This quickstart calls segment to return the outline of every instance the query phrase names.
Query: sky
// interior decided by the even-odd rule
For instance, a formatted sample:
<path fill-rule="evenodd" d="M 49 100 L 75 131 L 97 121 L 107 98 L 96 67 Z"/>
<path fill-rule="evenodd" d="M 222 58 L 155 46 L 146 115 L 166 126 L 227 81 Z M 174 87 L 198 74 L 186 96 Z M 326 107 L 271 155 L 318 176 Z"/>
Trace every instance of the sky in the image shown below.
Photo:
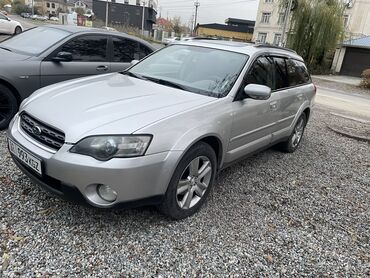
<path fill-rule="evenodd" d="M 259 0 L 198 0 L 200 4 L 198 11 L 198 18 L 197 22 L 200 24 L 213 23 L 225 23 L 225 19 L 230 17 L 251 20 L 255 20 L 256 17 Z M 162 17 L 166 18 L 168 13 L 169 18 L 172 18 L 176 16 L 180 16 L 183 23 L 188 25 L 195 11 L 194 2 L 197 0 L 159 0 L 159 6 L 158 13 L 161 13 Z"/>

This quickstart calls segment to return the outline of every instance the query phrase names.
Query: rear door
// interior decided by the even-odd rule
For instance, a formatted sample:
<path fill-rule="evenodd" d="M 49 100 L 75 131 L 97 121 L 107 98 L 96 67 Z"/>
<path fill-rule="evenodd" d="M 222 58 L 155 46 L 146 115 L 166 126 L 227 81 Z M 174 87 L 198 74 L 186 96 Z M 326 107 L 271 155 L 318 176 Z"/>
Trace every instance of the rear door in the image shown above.
<path fill-rule="evenodd" d="M 107 73 L 111 72 L 111 69 L 108 52 L 108 36 L 99 34 L 93 35 L 82 35 L 71 39 L 60 47 L 41 63 L 41 87 L 67 80 L 81 77 Z M 56 56 L 60 52 L 68 52 L 72 54 L 72 61 L 64 62 L 56 62 L 52 61 L 52 57 Z"/>
<path fill-rule="evenodd" d="M 278 134 L 287 135 L 282 133 L 288 130 L 292 124 L 301 106 L 306 99 L 307 92 L 312 89 L 310 85 L 311 82 L 310 77 L 303 62 L 294 59 L 274 57 L 274 59 L 276 70 L 276 84 L 275 93 L 279 94 L 280 100 L 281 102 L 279 110 L 279 122 L 277 126 L 277 133 L 275 137 L 281 137 Z M 273 138 L 276 139 L 280 138 Z"/>
<path fill-rule="evenodd" d="M 147 47 L 139 42 L 134 40 L 122 37 L 116 36 L 112 36 L 112 59 L 111 68 L 112 72 L 116 72 L 124 70 L 130 66 L 131 61 L 136 60 L 140 60 L 151 53 L 153 51 Z"/>

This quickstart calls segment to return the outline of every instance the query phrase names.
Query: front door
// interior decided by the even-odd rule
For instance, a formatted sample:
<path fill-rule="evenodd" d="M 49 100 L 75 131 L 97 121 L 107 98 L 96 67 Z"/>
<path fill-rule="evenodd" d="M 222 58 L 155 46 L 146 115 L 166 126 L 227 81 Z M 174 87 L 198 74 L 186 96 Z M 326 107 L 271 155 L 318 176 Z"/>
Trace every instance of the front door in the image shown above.
<path fill-rule="evenodd" d="M 108 36 L 102 35 L 83 35 L 78 37 L 73 38 L 55 51 L 41 63 L 41 85 L 42 87 L 59 82 L 76 78 L 112 72 L 111 69 L 108 53 Z M 72 61 L 58 62 L 53 61 L 52 58 L 56 56 L 58 52 L 68 52 L 72 54 Z"/>
<path fill-rule="evenodd" d="M 227 155 L 226 162 L 232 161 L 270 144 L 273 133 L 276 127 L 276 123 L 278 120 L 280 101 L 279 95 L 273 93 L 270 99 L 266 100 L 256 100 L 246 97 L 241 100 L 235 101 L 233 103 L 233 119 L 232 132 Z M 274 84 L 273 65 L 272 59 L 268 57 L 261 57 L 256 60 L 247 74 L 241 89 L 242 91 L 247 84 L 255 84 L 264 85 L 273 88 Z"/>

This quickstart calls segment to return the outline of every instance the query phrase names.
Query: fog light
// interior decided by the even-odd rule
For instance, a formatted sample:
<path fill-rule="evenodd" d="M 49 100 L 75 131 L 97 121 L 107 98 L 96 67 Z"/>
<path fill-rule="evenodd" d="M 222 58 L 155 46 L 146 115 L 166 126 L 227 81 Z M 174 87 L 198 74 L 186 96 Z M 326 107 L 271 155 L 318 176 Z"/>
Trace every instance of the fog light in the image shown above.
<path fill-rule="evenodd" d="M 116 200 L 117 196 L 117 193 L 112 188 L 107 185 L 105 185 L 101 184 L 97 186 L 97 192 L 100 197 L 104 200 L 108 202 L 112 202 Z"/>

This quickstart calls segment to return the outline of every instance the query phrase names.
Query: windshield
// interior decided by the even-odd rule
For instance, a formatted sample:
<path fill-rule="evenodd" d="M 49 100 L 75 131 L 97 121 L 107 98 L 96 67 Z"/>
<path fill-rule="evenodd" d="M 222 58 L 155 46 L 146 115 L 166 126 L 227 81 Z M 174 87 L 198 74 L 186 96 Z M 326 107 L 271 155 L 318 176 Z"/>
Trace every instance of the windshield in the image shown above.
<path fill-rule="evenodd" d="M 178 45 L 173 45 L 167 47 L 147 58 L 130 69 L 131 76 L 139 77 L 168 86 L 170 86 L 196 93 L 217 97 L 222 97 L 227 95 L 236 81 L 248 59 L 248 55 L 210 48 L 194 46 Z"/>
<path fill-rule="evenodd" d="M 9 50 L 13 52 L 18 52 L 23 54 L 32 55 L 36 55 L 40 54 L 54 44 L 64 38 L 70 35 L 72 33 L 58 29 L 54 28 L 42 27 L 38 27 L 29 30 L 11 38 L 1 43 L 0 46 Z"/>

